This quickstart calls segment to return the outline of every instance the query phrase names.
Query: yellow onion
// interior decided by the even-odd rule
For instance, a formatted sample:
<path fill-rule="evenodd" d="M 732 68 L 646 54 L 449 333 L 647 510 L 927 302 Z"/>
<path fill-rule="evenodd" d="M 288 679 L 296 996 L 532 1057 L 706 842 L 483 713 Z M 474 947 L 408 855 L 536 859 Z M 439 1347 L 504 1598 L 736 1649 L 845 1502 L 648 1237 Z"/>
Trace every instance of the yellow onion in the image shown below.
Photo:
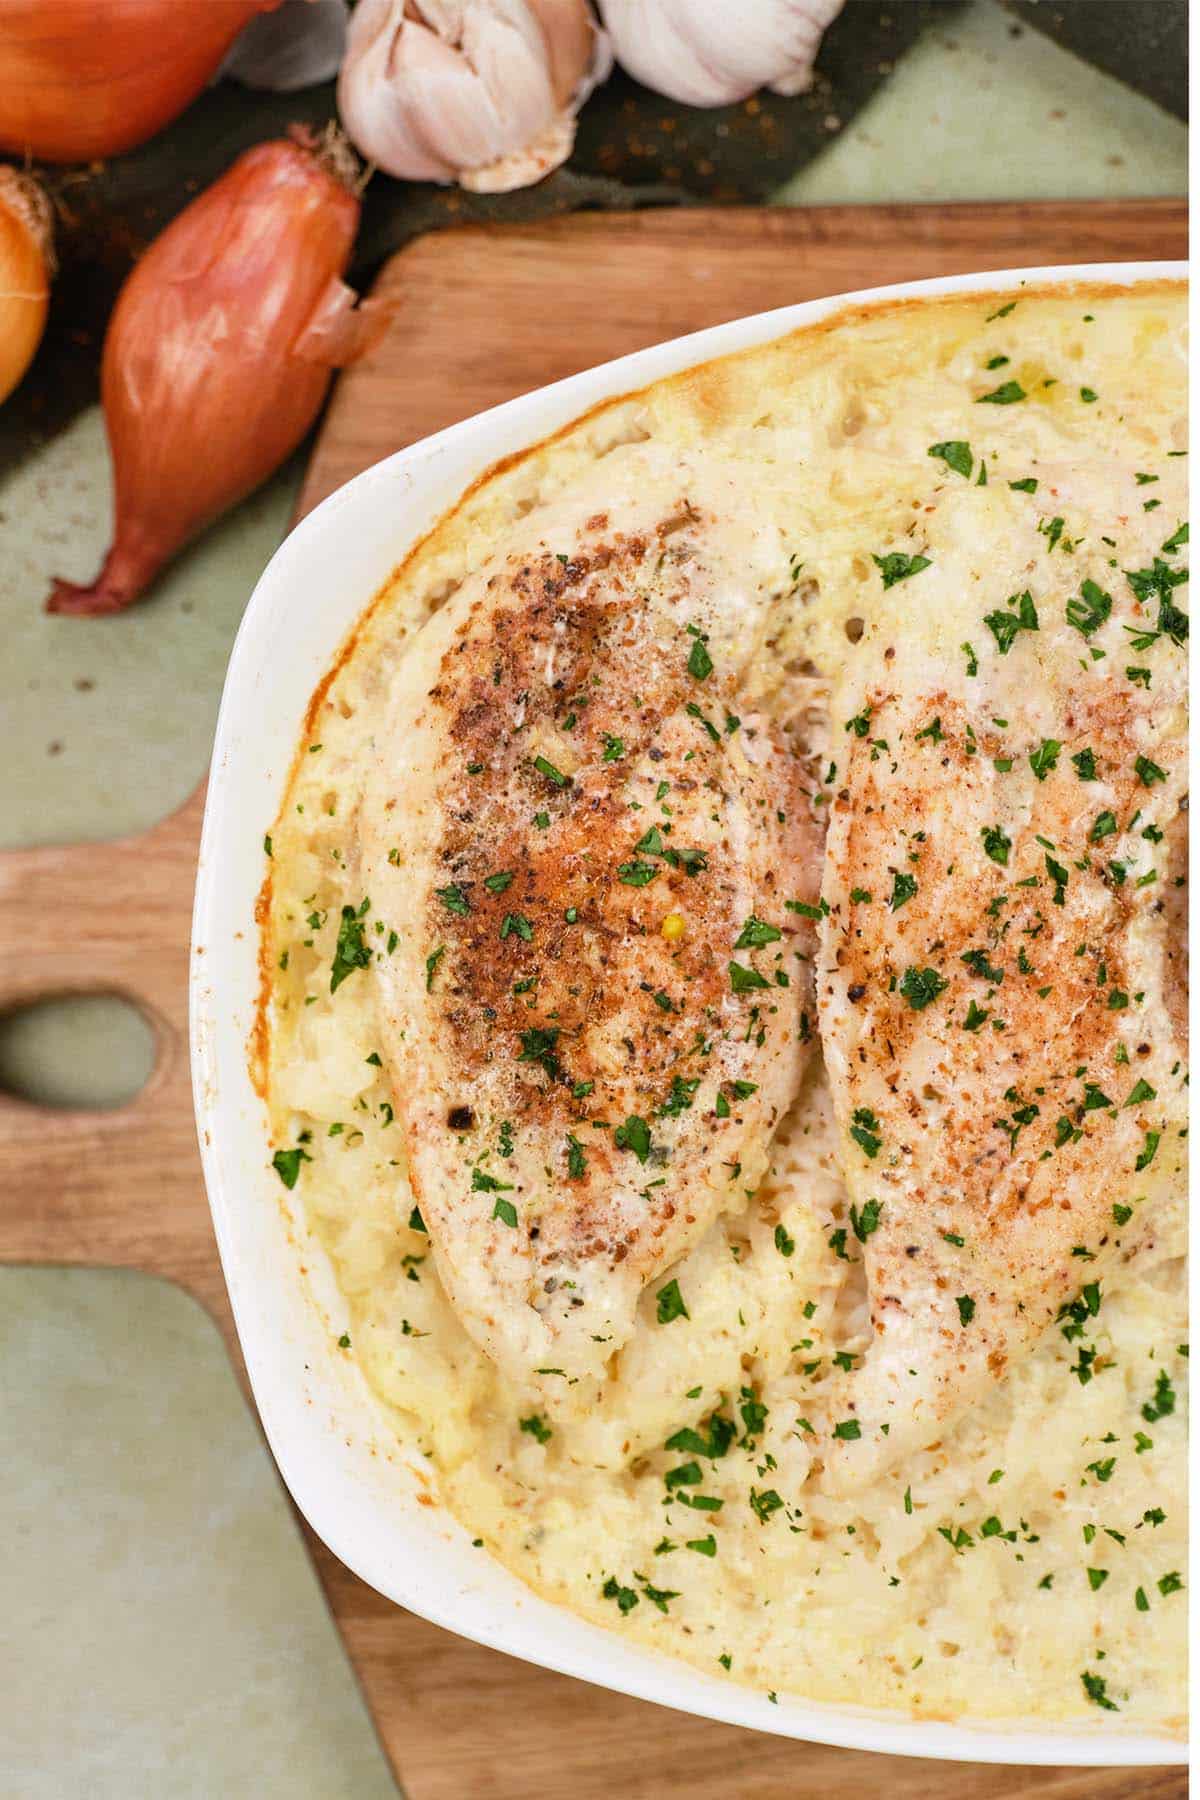
<path fill-rule="evenodd" d="M 132 271 L 118 298 L 102 353 L 101 390 L 114 473 L 115 538 L 97 580 L 85 587 L 59 579 L 46 602 L 50 612 L 92 615 L 120 611 L 141 595 L 161 567 L 185 544 L 264 481 L 303 439 L 324 400 L 333 368 L 355 359 L 375 342 L 390 314 L 376 302 L 355 308 L 355 294 L 341 281 L 359 225 L 358 166 L 343 143 L 319 145 L 299 128 L 291 137 L 252 148 L 171 223 Z"/>
<path fill-rule="evenodd" d="M 274 8 L 281 0 L 0 0 L 0 149 L 44 161 L 65 162 L 109 157 L 142 143 L 175 118 L 203 90 L 241 29 L 256 13 Z"/>
<path fill-rule="evenodd" d="M 575 113 L 593 87 L 607 77 L 611 64 L 605 35 L 597 30 L 586 0 L 361 0 L 353 14 L 338 89 L 339 114 L 357 148 L 383 171 L 403 179 L 458 183 L 477 191 L 506 191 L 538 181 L 566 159 L 574 142 Z"/>
<path fill-rule="evenodd" d="M 0 403 L 8 396 L 22 379 L 40 343 L 46 320 L 53 263 L 50 206 L 43 191 L 31 177 L 0 165 Z"/>

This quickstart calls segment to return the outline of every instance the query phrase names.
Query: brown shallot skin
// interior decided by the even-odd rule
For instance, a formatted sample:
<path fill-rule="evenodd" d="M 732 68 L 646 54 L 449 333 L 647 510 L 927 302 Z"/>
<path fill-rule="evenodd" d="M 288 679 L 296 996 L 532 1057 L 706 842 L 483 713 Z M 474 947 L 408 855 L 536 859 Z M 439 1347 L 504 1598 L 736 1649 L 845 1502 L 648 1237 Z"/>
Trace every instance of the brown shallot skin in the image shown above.
<path fill-rule="evenodd" d="M 247 151 L 154 242 L 122 288 L 106 337 L 100 386 L 114 470 L 116 535 L 98 578 L 86 587 L 59 579 L 46 602 L 49 612 L 93 615 L 118 612 L 140 596 L 163 565 L 202 530 L 260 485 L 301 441 L 322 406 L 334 368 L 363 353 L 387 321 L 387 309 L 353 308 L 354 296 L 341 280 L 357 232 L 361 203 L 352 185 L 354 160 L 336 146 L 318 146 L 300 133 Z"/>

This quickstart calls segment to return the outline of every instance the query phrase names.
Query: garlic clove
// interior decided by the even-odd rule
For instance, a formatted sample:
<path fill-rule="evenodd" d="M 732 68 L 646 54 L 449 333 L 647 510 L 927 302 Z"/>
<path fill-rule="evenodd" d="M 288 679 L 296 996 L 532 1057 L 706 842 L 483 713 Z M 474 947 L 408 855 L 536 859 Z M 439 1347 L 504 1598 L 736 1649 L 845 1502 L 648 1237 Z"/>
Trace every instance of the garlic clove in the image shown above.
<path fill-rule="evenodd" d="M 394 68 L 396 41 L 403 20 L 397 21 L 395 0 L 361 0 L 354 13 L 338 84 L 338 107 L 343 124 L 360 153 L 385 171 L 409 179 L 447 183 L 454 179 L 454 169 L 415 133 L 410 107 L 405 102 Z"/>
<path fill-rule="evenodd" d="M 574 135 L 573 114 L 591 87 L 612 67 L 606 37 L 595 29 L 585 0 L 419 0 L 362 0 L 352 18 L 347 54 L 339 82 L 339 105 L 346 127 L 360 151 L 387 172 L 405 179 L 458 180 L 477 191 L 505 191 L 540 179 L 569 155 Z"/>
<path fill-rule="evenodd" d="M 548 57 L 550 82 L 556 107 L 565 110 L 579 86 L 582 71 L 587 71 L 592 63 L 595 32 L 589 13 L 571 0 L 528 0 L 529 8 L 540 28 Z"/>
<path fill-rule="evenodd" d="M 824 31 L 841 9 L 844 0 L 745 0 L 735 7 L 715 0 L 623 0 L 597 0 L 618 62 L 647 87 L 685 104 L 709 107 L 737 102 L 766 84 L 782 94 L 796 94 L 811 85 L 814 60 Z"/>
<path fill-rule="evenodd" d="M 479 193 L 500 193 L 513 191 L 539 182 L 568 159 L 574 144 L 576 124 L 574 112 L 563 111 L 522 150 L 498 159 L 482 168 L 460 172 L 459 182 L 464 189 Z"/>
<path fill-rule="evenodd" d="M 471 0 L 462 8 L 460 49 L 452 50 L 440 39 L 406 30 L 402 37 L 397 72 L 411 76 L 422 132 L 436 143 L 440 154 L 458 170 L 482 167 L 522 147 L 542 126 L 554 110 L 548 63 L 539 35 L 524 6 L 506 8 L 507 17 Z"/>

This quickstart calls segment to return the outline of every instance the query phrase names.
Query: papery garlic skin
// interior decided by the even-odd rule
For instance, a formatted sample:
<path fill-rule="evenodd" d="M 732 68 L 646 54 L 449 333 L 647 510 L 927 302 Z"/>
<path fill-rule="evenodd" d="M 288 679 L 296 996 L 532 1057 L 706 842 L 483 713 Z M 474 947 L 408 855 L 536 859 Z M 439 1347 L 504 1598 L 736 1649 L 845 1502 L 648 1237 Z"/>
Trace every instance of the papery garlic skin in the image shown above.
<path fill-rule="evenodd" d="M 353 14 L 338 89 L 339 110 L 348 133 L 360 152 L 384 171 L 403 179 L 461 183 L 478 191 L 506 191 L 538 181 L 568 157 L 574 140 L 574 113 L 595 84 L 606 77 L 612 64 L 605 36 L 595 28 L 585 0 L 419 0 L 361 0 Z"/>
<path fill-rule="evenodd" d="M 765 86 L 782 95 L 796 95 L 811 86 L 814 62 L 824 31 L 840 11 L 844 0 L 680 0 L 597 0 L 618 63 L 646 87 L 681 103 L 708 108 L 739 101 Z"/>
<path fill-rule="evenodd" d="M 285 93 L 300 91 L 336 77 L 344 56 L 349 19 L 347 0 L 285 0 L 279 9 L 253 18 L 236 40 L 218 73 L 255 90 Z"/>

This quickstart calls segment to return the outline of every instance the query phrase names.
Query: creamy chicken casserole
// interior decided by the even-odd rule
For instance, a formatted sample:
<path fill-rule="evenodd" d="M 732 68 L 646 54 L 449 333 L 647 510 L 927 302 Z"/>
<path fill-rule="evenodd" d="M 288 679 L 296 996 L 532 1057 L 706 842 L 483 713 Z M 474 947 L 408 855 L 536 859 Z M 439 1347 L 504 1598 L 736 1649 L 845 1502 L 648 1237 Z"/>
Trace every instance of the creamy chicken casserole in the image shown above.
<path fill-rule="evenodd" d="M 740 1683 L 928 1717 L 1078 1719 L 1179 1731 L 1184 1707 L 1186 493 L 1183 291 L 1164 282 L 1125 289 L 1086 285 L 864 308 L 613 402 L 481 480 L 417 548 L 369 610 L 313 702 L 282 811 L 267 840 L 260 1059 L 280 1179 L 299 1191 L 351 1309 L 337 1353 L 357 1360 L 399 1437 L 431 1458 L 440 1497 L 480 1543 L 541 1593 L 617 1631 Z"/>

